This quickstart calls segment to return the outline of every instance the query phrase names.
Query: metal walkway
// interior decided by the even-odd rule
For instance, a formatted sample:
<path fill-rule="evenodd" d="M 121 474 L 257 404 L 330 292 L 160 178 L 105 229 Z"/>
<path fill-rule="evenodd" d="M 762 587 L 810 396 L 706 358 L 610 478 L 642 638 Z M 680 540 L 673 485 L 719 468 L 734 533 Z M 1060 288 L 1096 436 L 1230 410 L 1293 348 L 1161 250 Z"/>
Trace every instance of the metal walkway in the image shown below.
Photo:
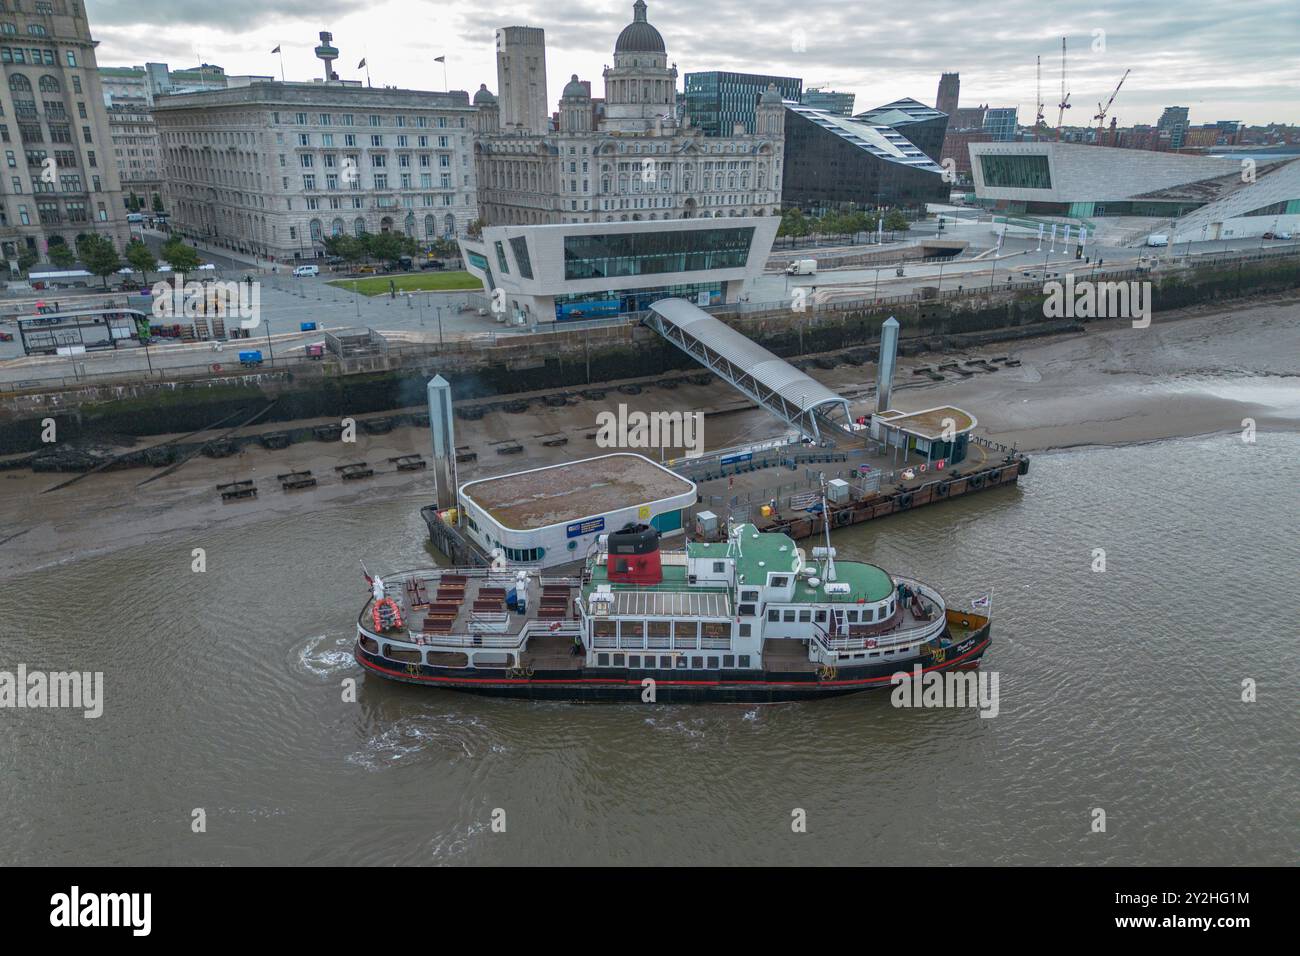
<path fill-rule="evenodd" d="M 726 324 L 681 298 L 671 298 L 652 303 L 644 323 L 751 399 L 798 430 L 800 434 L 819 443 L 842 440 L 852 434 L 845 430 L 851 419 L 847 400 Z"/>

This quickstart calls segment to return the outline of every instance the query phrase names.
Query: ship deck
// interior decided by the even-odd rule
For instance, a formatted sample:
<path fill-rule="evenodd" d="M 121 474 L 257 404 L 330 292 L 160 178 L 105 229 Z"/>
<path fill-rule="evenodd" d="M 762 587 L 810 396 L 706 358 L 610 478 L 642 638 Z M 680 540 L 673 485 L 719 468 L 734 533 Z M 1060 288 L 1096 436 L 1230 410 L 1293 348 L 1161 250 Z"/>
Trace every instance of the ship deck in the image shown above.
<path fill-rule="evenodd" d="M 508 610 L 505 595 L 517 586 L 514 572 L 495 573 L 483 570 L 431 569 L 384 577 L 386 596 L 397 604 L 406 630 L 432 638 L 479 633 L 517 635 L 527 622 L 549 622 L 576 623 L 578 616 L 574 601 L 579 585 L 578 579 L 528 576 L 526 613 Z M 368 629 L 373 628 L 370 600 L 361 612 L 360 623 Z M 568 639 L 532 638 L 529 647 L 541 641 Z"/>

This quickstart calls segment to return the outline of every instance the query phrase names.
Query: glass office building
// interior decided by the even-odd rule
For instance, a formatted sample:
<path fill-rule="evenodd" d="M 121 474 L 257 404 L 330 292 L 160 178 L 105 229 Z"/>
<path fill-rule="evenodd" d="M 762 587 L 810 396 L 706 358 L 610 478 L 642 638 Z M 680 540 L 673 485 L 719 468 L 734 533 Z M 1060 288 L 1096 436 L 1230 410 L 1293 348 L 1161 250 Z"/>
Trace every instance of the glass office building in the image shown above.
<path fill-rule="evenodd" d="M 806 107 L 786 105 L 783 203 L 816 213 L 837 209 L 918 208 L 929 202 L 947 202 L 950 186 L 943 181 L 943 167 L 896 130 Z"/>
<path fill-rule="evenodd" d="M 988 108 L 985 113 L 983 128 L 984 132 L 989 133 L 993 142 L 1010 142 L 1016 140 L 1018 131 L 1018 108 Z"/>
<path fill-rule="evenodd" d="M 664 232 L 635 232 L 564 236 L 565 280 L 663 274 L 745 267 L 754 232 L 752 226 Z"/>
<path fill-rule="evenodd" d="M 755 133 L 756 107 L 762 95 L 772 83 L 785 101 L 800 102 L 802 94 L 802 80 L 798 78 L 712 71 L 700 73 L 687 73 L 684 78 L 685 94 L 685 109 L 692 125 L 704 131 L 707 136 L 731 136 L 737 123 L 743 124 L 745 131 L 751 134 Z"/>

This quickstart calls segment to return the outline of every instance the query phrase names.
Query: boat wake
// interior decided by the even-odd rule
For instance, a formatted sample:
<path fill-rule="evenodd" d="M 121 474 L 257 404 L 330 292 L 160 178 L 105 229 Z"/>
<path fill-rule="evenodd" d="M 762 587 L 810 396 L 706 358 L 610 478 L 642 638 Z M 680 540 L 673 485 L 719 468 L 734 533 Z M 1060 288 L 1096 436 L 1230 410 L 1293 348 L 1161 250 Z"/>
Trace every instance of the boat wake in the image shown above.
<path fill-rule="evenodd" d="M 460 714 L 408 715 L 386 726 L 384 730 L 368 740 L 358 752 L 347 756 L 347 761 L 376 772 L 426 758 L 455 763 L 464 758 L 473 759 L 485 754 L 506 752 L 504 746 L 487 738 L 486 724 L 477 717 Z"/>
<path fill-rule="evenodd" d="M 326 635 L 319 635 L 294 645 L 290 650 L 290 666 L 299 674 L 324 680 L 343 672 L 357 669 L 353 651 L 353 635 L 346 635 L 332 640 Z"/>

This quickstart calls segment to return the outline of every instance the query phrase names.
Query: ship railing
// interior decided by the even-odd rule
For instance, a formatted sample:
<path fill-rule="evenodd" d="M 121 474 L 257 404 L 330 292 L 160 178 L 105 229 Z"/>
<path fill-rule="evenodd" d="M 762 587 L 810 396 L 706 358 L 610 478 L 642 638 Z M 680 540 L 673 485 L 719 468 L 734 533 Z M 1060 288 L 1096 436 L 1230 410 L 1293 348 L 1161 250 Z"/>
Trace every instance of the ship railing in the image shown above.
<path fill-rule="evenodd" d="M 557 637 L 572 638 L 582 635 L 581 622 L 568 620 L 553 621 L 529 620 L 523 626 L 520 631 L 514 634 L 491 633 L 485 630 L 473 630 L 469 633 L 453 634 L 425 634 L 414 631 L 408 631 L 410 648 L 465 649 L 523 650 L 529 639 L 533 637 Z M 378 638 L 401 647 L 406 643 L 389 637 Z"/>
<path fill-rule="evenodd" d="M 840 653 L 848 651 L 856 651 L 885 649 L 899 645 L 930 640 L 942 633 L 946 624 L 946 618 L 941 613 L 936 620 L 923 625 L 872 637 L 827 637 L 819 633 L 814 633 L 814 639 L 826 651 Z"/>

